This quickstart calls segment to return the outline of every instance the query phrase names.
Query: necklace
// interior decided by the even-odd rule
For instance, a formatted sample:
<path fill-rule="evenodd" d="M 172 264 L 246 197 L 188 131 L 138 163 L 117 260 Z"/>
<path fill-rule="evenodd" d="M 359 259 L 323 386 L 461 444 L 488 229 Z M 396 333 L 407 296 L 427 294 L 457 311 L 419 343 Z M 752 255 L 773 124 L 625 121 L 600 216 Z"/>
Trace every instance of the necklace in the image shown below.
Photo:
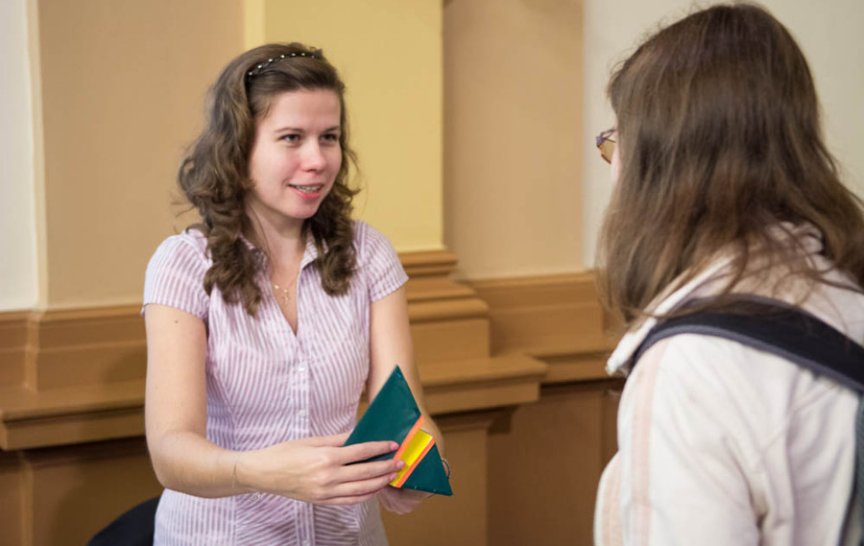
<path fill-rule="evenodd" d="M 273 285 L 274 291 L 278 292 L 277 296 L 281 297 L 282 301 L 287 308 L 290 300 L 290 287 L 281 287 L 274 283 Z"/>

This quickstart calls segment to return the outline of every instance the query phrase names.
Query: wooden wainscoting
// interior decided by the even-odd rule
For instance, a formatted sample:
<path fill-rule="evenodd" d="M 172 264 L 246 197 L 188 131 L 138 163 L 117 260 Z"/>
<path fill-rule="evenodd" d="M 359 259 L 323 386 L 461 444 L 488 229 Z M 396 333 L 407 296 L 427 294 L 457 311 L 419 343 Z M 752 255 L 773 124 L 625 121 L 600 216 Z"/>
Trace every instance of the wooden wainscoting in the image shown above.
<path fill-rule="evenodd" d="M 548 546 L 592 544 L 593 513 L 597 486 L 601 472 L 617 448 L 615 433 L 618 395 L 623 384 L 621 379 L 612 379 L 605 373 L 605 361 L 616 339 L 607 332 L 609 321 L 599 303 L 592 273 L 575 274 L 476 281 L 470 284 L 490 307 L 493 353 L 498 354 L 523 354 L 545 362 L 548 367 L 539 402 L 514 407 L 510 419 L 493 428 L 489 437 L 488 544 L 496 546 Z"/>
<path fill-rule="evenodd" d="M 606 378 L 601 365 L 612 341 L 603 333 L 604 317 L 596 301 L 591 274 L 583 274 L 458 283 L 450 278 L 457 259 L 445 250 L 402 254 L 402 260 L 411 278 L 407 290 L 416 357 L 428 404 L 447 437 L 447 454 L 453 466 L 454 498 L 433 498 L 410 516 L 384 516 L 392 544 L 429 545 L 537 544 L 589 543 L 590 515 L 598 472 L 614 445 L 614 398 L 607 393 L 620 385 Z M 117 515 L 161 490 L 150 468 L 143 436 L 144 333 L 138 305 L 107 308 L 0 313 L 0 529 L 0 544 L 43 545 L 81 544 Z"/>

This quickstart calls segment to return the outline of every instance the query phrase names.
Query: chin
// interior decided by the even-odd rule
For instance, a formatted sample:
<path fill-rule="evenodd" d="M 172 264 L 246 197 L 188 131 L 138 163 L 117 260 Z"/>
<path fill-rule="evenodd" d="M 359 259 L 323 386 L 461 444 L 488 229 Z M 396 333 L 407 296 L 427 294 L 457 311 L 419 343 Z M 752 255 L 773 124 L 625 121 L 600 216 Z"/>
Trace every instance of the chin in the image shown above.
<path fill-rule="evenodd" d="M 320 208 L 320 206 L 315 206 L 314 208 L 308 207 L 299 207 L 289 211 L 286 211 L 286 215 L 299 220 L 306 220 L 310 219 L 315 216 Z"/>

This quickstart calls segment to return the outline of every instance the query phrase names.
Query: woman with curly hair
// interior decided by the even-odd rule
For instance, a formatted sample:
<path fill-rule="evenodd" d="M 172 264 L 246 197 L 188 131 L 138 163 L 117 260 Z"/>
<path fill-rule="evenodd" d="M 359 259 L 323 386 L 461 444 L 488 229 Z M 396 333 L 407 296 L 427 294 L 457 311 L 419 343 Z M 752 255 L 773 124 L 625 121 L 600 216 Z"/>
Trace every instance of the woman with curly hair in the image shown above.
<path fill-rule="evenodd" d="M 596 139 L 604 158 L 611 163 L 614 191 L 601 236 L 602 284 L 608 306 L 621 316 L 629 329 L 608 361 L 609 372 L 628 374 L 618 412 L 618 452 L 602 475 L 595 518 L 595 542 L 600 545 L 826 545 L 860 543 L 860 518 L 852 505 L 855 468 L 855 422 L 860 396 L 827 374 L 819 375 L 771 351 L 699 331 L 665 337 L 643 351 L 639 349 L 659 322 L 703 311 L 737 313 L 741 319 L 776 320 L 777 314 L 756 310 L 755 302 L 773 301 L 781 309 L 797 309 L 824 322 L 850 339 L 847 347 L 864 342 L 864 224 L 861 201 L 841 183 L 835 162 L 823 142 L 816 91 L 806 59 L 786 28 L 761 7 L 743 2 L 701 9 L 651 35 L 614 73 L 607 89 L 618 123 Z"/>
<path fill-rule="evenodd" d="M 353 191 L 347 180 L 353 155 L 348 143 L 343 81 L 319 50 L 295 43 L 265 45 L 241 54 L 226 67 L 211 90 L 206 126 L 181 165 L 177 181 L 183 193 L 200 214 L 201 223 L 163 241 L 149 262 L 145 280 L 144 309 L 147 338 L 146 434 L 154 470 L 165 489 L 156 515 L 156 544 L 387 544 L 376 501 L 398 514 L 412 510 L 425 494 L 386 486 L 404 463 L 390 459 L 361 462 L 396 450 L 393 442 L 371 442 L 344 447 L 348 432 L 353 428 L 362 390 L 373 398 L 398 362 L 425 414 L 422 395 L 413 360 L 404 284 L 407 278 L 390 243 L 376 229 L 350 218 Z M 426 425 L 440 446 L 441 434 L 426 414 Z"/>

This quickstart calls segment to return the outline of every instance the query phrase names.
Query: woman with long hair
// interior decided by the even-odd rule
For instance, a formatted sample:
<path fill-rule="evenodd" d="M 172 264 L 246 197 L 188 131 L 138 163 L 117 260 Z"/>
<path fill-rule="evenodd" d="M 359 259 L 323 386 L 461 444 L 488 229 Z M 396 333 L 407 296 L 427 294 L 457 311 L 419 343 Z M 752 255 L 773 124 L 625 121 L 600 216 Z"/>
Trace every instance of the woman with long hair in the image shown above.
<path fill-rule="evenodd" d="M 265 45 L 243 53 L 226 66 L 211 90 L 206 125 L 182 163 L 177 179 L 182 192 L 200 214 L 201 223 L 165 240 L 152 257 L 146 273 L 144 304 L 148 357 L 145 411 L 147 441 L 156 475 L 165 488 L 156 515 L 155 544 L 387 544 L 376 501 L 398 514 L 412 510 L 425 494 L 387 486 L 404 463 L 391 459 L 362 462 L 396 450 L 394 442 L 372 442 L 343 446 L 355 420 L 362 390 L 373 399 L 398 363 L 424 413 L 423 398 L 413 359 L 404 282 L 408 279 L 390 243 L 372 227 L 350 218 L 353 190 L 348 180 L 353 154 L 349 146 L 343 82 L 321 51 L 294 43 Z M 425 426 L 441 446 L 440 432 L 426 414 Z"/>
<path fill-rule="evenodd" d="M 702 9 L 651 35 L 613 74 L 608 89 L 617 125 L 598 137 L 598 145 L 611 166 L 615 186 L 601 235 L 601 287 L 608 306 L 622 318 L 628 330 L 608 362 L 611 373 L 629 373 L 620 404 L 618 422 L 619 451 L 602 475 L 595 520 L 595 539 L 598 544 L 789 545 L 837 544 L 857 531 L 847 528 L 855 459 L 854 423 L 859 396 L 830 378 L 815 375 L 783 358 L 731 340 L 695 334 L 672 336 L 650 346 L 634 367 L 633 354 L 658 321 L 699 311 L 723 309 L 742 298 L 770 298 L 807 311 L 859 343 L 864 342 L 864 223 L 861 202 L 840 182 L 835 162 L 823 142 L 816 91 L 807 62 L 788 30 L 765 10 L 752 4 L 731 4 Z"/>

